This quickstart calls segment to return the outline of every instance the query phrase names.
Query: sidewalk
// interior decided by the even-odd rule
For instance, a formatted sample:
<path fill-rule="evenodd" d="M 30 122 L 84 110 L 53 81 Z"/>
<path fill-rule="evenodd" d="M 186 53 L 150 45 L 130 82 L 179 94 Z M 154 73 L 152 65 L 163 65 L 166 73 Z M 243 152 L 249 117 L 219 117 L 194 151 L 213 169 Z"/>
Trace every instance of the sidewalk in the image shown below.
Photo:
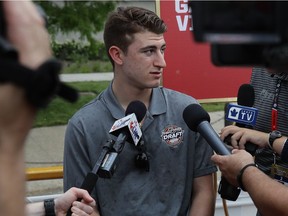
<path fill-rule="evenodd" d="M 113 76 L 113 72 L 106 72 L 102 73 L 94 73 L 76 74 L 60 74 L 60 80 L 64 82 L 75 82 L 92 81 L 107 81 L 112 80 Z"/>
<path fill-rule="evenodd" d="M 46 127 L 40 128 L 36 128 L 32 129 L 28 137 L 26 145 L 26 167 L 37 167 L 58 165 L 62 165 L 63 160 L 64 140 L 64 136 L 66 128 L 66 125 L 62 126 Z M 63 190 L 62 179 L 55 180 L 33 181 L 27 182 L 27 196 L 31 196 L 46 195 L 53 194 L 62 193 Z M 224 125 L 224 111 L 215 112 L 209 113 L 211 120 L 211 124 L 215 131 L 219 132 Z"/>

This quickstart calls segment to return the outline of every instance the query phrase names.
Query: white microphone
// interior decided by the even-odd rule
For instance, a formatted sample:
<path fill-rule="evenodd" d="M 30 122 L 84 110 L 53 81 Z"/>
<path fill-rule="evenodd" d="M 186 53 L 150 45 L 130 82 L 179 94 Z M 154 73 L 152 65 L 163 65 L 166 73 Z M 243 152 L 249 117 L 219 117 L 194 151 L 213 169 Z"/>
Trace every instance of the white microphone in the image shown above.
<path fill-rule="evenodd" d="M 126 142 L 126 139 L 128 142 L 132 142 L 136 146 L 142 136 L 142 132 L 141 130 L 135 114 L 133 113 L 131 114 L 126 116 L 116 121 L 115 122 L 111 128 L 109 132 L 109 133 L 114 135 L 117 136 L 117 140 L 116 140 L 114 145 L 122 144 Z"/>
<path fill-rule="evenodd" d="M 111 178 L 117 166 L 118 160 L 118 155 L 120 154 L 124 147 L 125 142 L 127 141 L 134 144 L 136 147 L 139 142 L 142 136 L 142 132 L 138 122 L 141 122 L 145 115 L 147 110 L 145 106 L 142 102 L 138 101 L 132 101 L 128 106 L 125 113 L 126 116 L 120 119 L 115 121 L 110 130 L 109 133 L 117 137 L 117 138 L 110 151 L 106 155 L 100 166 L 99 170 L 97 174 L 103 178 Z"/>

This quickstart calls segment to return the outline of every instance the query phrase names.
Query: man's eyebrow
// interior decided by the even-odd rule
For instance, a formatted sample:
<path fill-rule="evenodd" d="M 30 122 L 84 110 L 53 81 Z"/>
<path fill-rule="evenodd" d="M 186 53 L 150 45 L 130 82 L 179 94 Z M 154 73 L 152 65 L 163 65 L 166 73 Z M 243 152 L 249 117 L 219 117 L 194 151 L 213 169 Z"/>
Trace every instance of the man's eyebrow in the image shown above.
<path fill-rule="evenodd" d="M 153 45 L 149 45 L 151 46 L 147 46 L 140 49 L 141 50 L 153 49 L 157 49 L 157 46 Z M 163 44 L 161 47 L 161 49 L 164 48 L 166 48 L 166 44 Z"/>
<path fill-rule="evenodd" d="M 146 46 L 141 48 L 140 50 L 154 49 L 157 49 L 157 46 L 153 45 L 149 45 L 151 46 Z"/>

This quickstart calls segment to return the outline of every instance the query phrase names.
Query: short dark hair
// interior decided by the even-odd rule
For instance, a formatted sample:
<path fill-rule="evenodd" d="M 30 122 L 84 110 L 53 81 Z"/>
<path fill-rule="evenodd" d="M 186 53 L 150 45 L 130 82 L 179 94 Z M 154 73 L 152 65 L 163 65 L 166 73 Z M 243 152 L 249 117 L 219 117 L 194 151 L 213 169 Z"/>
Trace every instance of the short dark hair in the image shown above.
<path fill-rule="evenodd" d="M 107 53 L 114 67 L 114 63 L 109 54 L 109 50 L 111 46 L 116 46 L 120 48 L 126 55 L 128 47 L 133 41 L 134 39 L 134 34 L 140 32 L 149 31 L 158 34 L 164 34 L 167 30 L 167 26 L 162 19 L 160 19 L 158 15 L 150 10 L 138 7 L 118 7 L 116 11 L 112 12 L 106 22 L 104 30 L 104 40 Z"/>

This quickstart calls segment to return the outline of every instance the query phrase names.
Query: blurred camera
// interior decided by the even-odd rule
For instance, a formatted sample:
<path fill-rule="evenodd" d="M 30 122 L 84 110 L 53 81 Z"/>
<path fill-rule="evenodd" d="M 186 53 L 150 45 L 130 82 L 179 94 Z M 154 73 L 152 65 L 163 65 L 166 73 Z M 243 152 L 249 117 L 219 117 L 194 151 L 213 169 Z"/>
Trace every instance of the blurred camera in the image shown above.
<path fill-rule="evenodd" d="M 282 1 L 219 1 L 215 2 L 201 1 L 190 1 L 189 4 L 192 10 L 193 24 L 193 35 L 196 42 L 206 42 L 211 43 L 211 58 L 214 65 L 219 66 L 262 66 L 275 69 L 279 71 L 288 70 L 288 26 L 286 23 L 288 16 L 288 2 Z"/>

